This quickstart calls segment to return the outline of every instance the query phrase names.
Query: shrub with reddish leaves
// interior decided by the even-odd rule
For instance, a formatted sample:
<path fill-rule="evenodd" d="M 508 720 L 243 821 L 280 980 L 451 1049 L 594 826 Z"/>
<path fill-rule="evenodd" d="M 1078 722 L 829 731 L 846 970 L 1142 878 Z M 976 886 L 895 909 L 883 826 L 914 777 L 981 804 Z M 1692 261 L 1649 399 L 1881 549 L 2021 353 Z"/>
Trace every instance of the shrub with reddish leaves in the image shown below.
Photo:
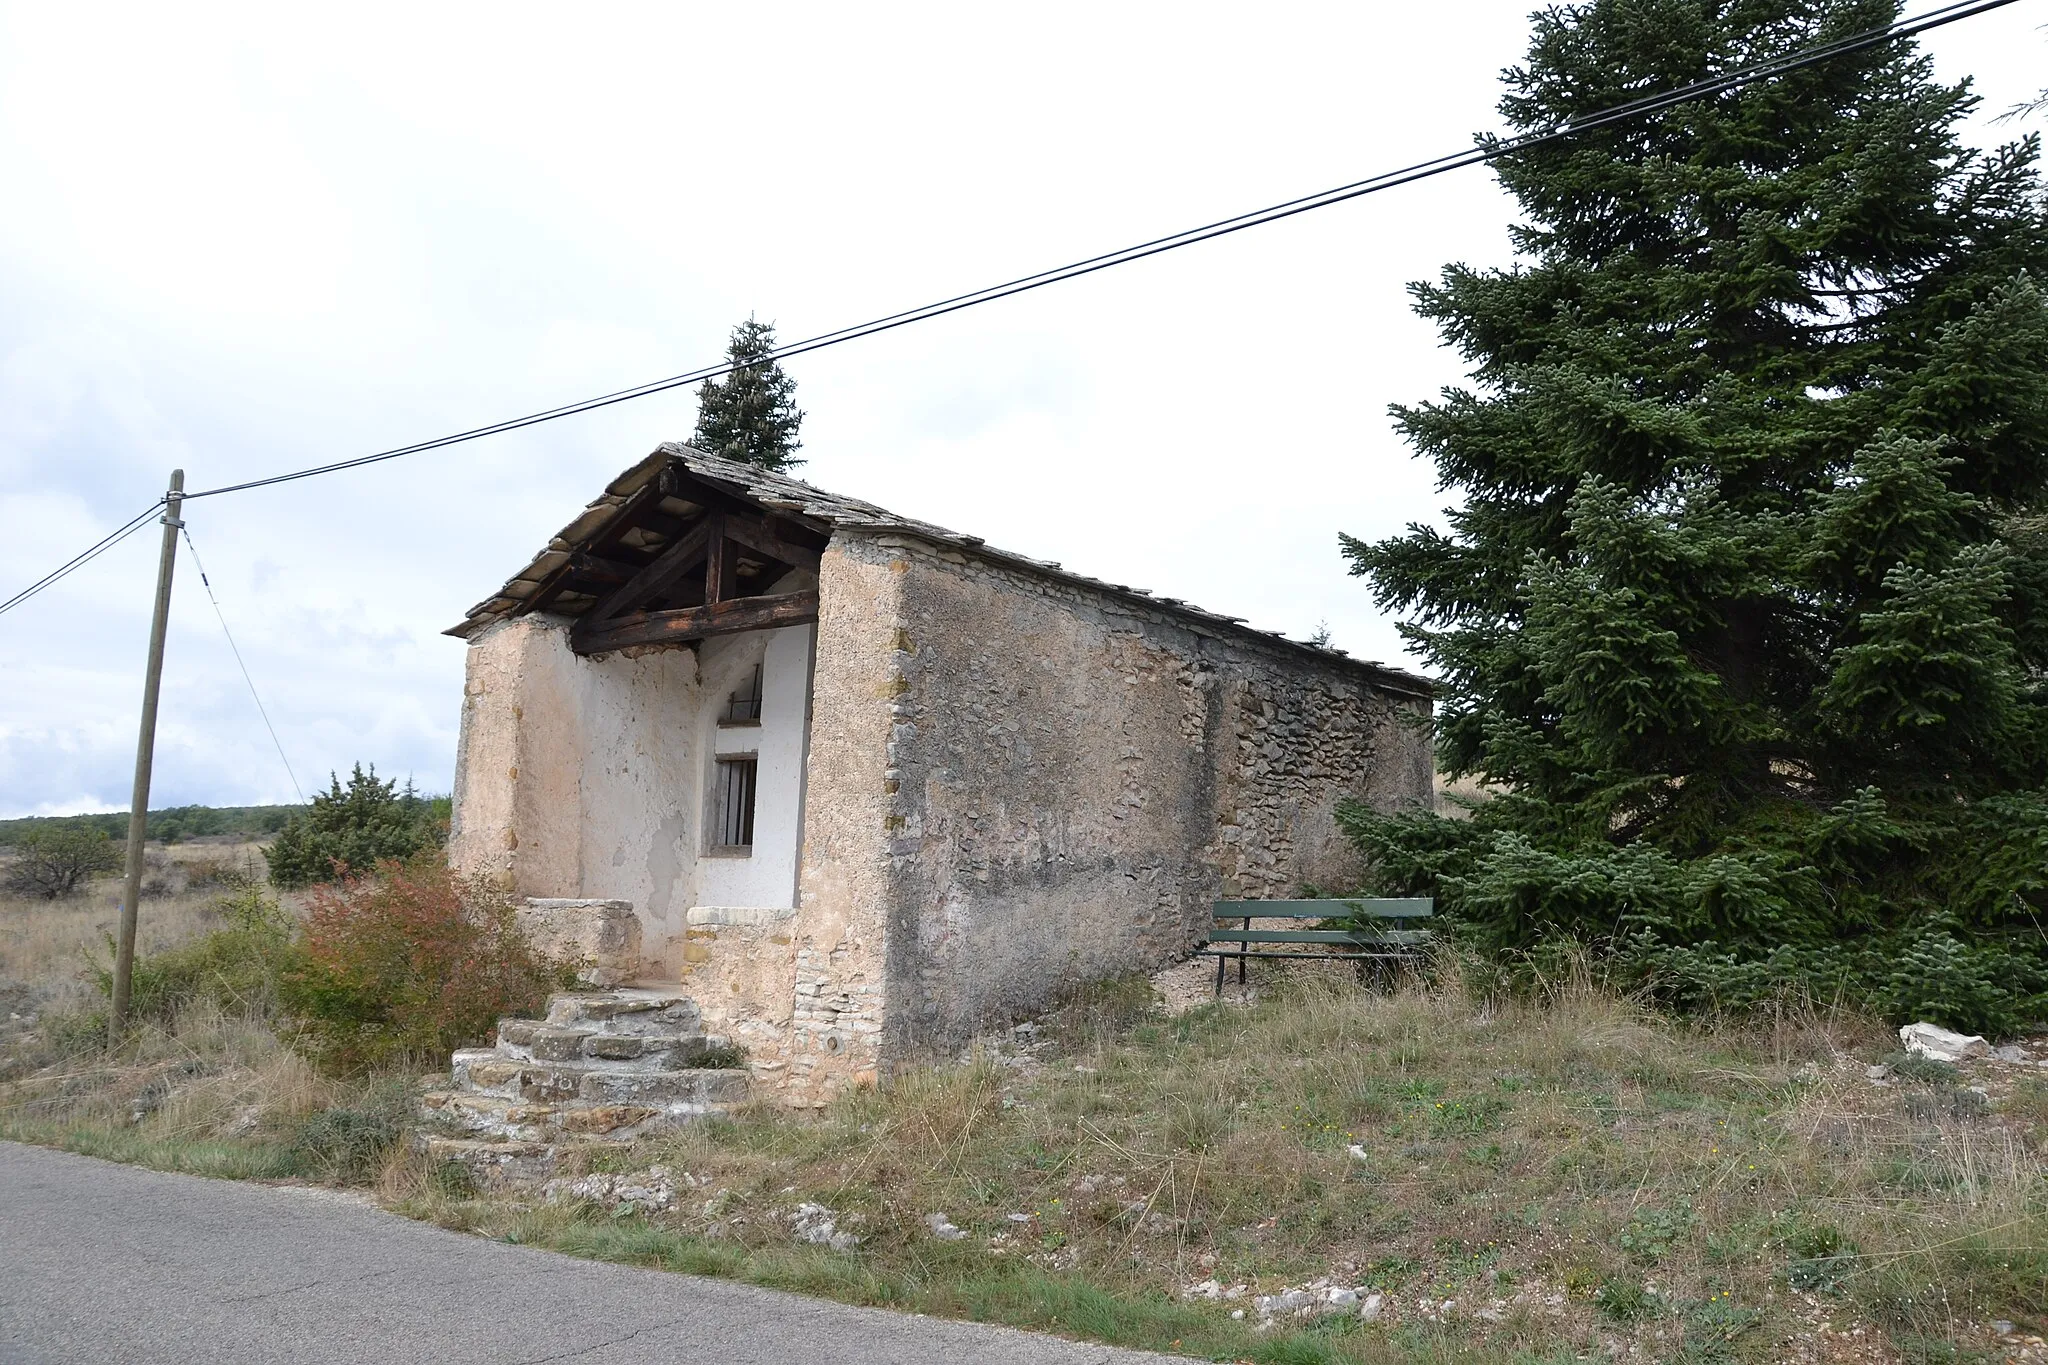
<path fill-rule="evenodd" d="M 576 964 L 547 956 L 521 932 L 509 899 L 452 873 L 436 849 L 403 861 L 379 862 L 374 872 L 313 889 L 303 930 L 304 965 L 284 983 L 285 1004 L 300 1020 L 301 1043 L 330 1068 L 355 1071 L 400 1065 L 440 1065 L 454 1048 L 487 1041 L 499 1016 L 535 1012 L 551 990 L 572 984 Z"/>

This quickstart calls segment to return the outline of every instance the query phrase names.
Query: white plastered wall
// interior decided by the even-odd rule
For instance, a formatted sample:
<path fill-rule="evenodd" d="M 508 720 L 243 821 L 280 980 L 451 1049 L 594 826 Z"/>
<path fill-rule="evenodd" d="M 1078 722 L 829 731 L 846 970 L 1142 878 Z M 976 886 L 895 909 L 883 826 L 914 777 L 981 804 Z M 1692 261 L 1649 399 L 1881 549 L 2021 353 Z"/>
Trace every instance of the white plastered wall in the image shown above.
<path fill-rule="evenodd" d="M 706 845 L 701 860 L 696 904 L 705 907 L 794 910 L 801 825 L 813 627 L 806 625 L 709 639 L 698 654 L 701 697 L 698 731 L 700 751 L 715 756 L 754 756 L 757 761 L 754 843 L 746 855 L 725 854 Z M 762 665 L 762 708 L 758 725 L 720 724 L 729 695 L 750 685 L 753 667 Z M 709 808 L 715 788 L 713 763 L 707 760 L 700 775 L 705 827 L 709 829 Z"/>
<path fill-rule="evenodd" d="M 569 649 L 567 620 L 535 614 L 494 625 L 470 641 L 450 847 L 453 864 L 521 897 L 628 900 L 640 920 L 647 975 L 669 977 L 678 962 L 695 906 L 788 912 L 794 907 L 802 811 L 813 627 L 803 626 L 714 638 L 698 647 L 584 658 Z M 758 758 L 755 844 L 745 857 L 707 852 L 707 817 L 718 754 L 754 753 Z M 759 726 L 720 727 L 729 694 L 749 683 L 756 662 L 763 663 L 763 712 Z"/>

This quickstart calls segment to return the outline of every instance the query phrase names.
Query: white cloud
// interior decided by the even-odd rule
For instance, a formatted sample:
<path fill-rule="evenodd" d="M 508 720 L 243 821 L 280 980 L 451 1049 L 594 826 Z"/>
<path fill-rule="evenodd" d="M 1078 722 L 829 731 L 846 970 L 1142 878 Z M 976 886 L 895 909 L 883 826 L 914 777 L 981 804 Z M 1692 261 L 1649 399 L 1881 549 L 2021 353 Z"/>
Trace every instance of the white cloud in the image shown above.
<path fill-rule="evenodd" d="M 1522 53 L 1523 0 L 1473 0 L 1459 6 L 653 6 L 84 7 L 0 2 L 0 543 L 0 592 L 31 580 L 151 501 L 174 463 L 200 488 L 384 448 L 691 368 L 720 354 L 728 326 L 752 311 L 801 337 L 1436 154 L 1495 124 L 1496 72 Z M 813 480 L 1025 551 L 1304 635 L 1323 619 L 1354 653 L 1397 660 L 1401 645 L 1335 552 L 1337 530 L 1374 537 L 1434 516 L 1443 498 L 1389 428 L 1386 404 L 1426 398 L 1460 370 L 1408 308 L 1404 285 L 1452 260 L 1503 261 L 1509 205 L 1483 172 L 1464 172 L 794 362 Z M 200 553 L 302 783 L 361 759 L 444 790 L 451 776 L 463 647 L 437 633 L 491 591 L 616 470 L 692 427 L 694 399 L 678 392 L 470 446 L 188 507 Z M 0 623 L 0 814 L 125 803 L 156 532 L 154 526 Z M 187 561 L 181 568 L 167 671 L 156 802 L 280 800 L 291 788 Z M 2008 10 L 1930 39 L 1943 72 L 1980 71 L 1994 111 L 2036 88 L 2041 36 Z"/>

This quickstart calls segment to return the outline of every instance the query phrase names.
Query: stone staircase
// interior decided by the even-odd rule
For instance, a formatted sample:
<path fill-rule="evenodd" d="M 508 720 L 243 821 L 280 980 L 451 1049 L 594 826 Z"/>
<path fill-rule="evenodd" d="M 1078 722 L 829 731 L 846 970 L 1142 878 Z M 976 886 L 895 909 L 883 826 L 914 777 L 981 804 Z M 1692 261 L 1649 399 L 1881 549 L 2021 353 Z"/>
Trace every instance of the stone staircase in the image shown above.
<path fill-rule="evenodd" d="M 459 1050 L 452 1059 L 452 1086 L 422 1096 L 425 1150 L 431 1160 L 460 1162 L 483 1184 L 541 1180 L 552 1171 L 558 1148 L 566 1144 L 623 1143 L 738 1107 L 748 1096 L 749 1076 L 744 1067 L 701 1065 L 731 1057 L 722 1040 L 704 1035 L 697 1006 L 689 997 L 668 988 L 624 988 L 551 997 L 545 1020 L 501 1019 L 496 1047 Z"/>

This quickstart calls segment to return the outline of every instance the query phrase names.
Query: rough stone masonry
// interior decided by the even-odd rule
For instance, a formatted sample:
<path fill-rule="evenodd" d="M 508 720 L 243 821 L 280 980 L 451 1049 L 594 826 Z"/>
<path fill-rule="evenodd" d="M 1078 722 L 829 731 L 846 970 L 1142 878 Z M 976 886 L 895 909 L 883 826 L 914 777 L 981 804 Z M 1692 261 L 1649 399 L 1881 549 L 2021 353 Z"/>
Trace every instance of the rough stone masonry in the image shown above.
<path fill-rule="evenodd" d="M 451 852 L 457 865 L 527 899 L 536 929 L 589 957 L 598 979 L 684 986 L 718 1034 L 745 1050 L 757 1094 L 801 1106 L 955 1048 L 980 1030 L 1032 1011 L 1072 984 L 1170 963 L 1207 933 L 1213 901 L 1355 886 L 1360 868 L 1334 817 L 1345 797 L 1386 808 L 1431 800 L 1428 682 L 1120 585 L 1103 583 L 786 478 L 667 445 L 622 475 L 527 567 L 451 632 L 470 641 Z"/>

